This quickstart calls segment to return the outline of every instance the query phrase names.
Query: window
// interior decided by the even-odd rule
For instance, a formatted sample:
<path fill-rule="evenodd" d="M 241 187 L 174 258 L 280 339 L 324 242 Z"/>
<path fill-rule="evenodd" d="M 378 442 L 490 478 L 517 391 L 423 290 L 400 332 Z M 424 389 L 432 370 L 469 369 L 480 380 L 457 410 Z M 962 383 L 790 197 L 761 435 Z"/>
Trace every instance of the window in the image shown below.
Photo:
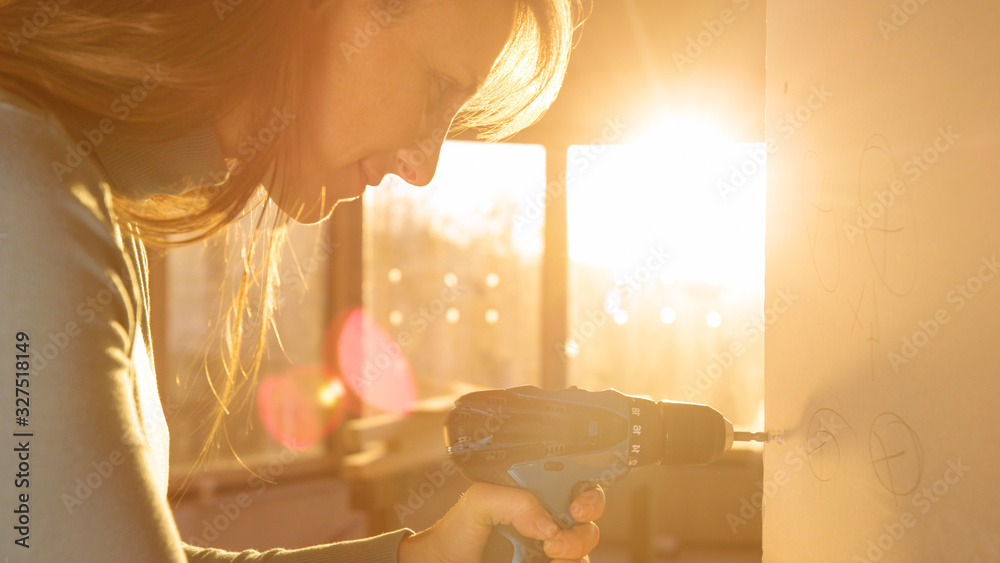
<path fill-rule="evenodd" d="M 539 382 L 540 293 L 544 219 L 545 152 L 540 146 L 449 141 L 444 146 L 435 179 L 426 187 L 414 187 L 397 180 L 387 180 L 381 187 L 368 190 L 364 198 L 363 307 L 373 331 L 383 330 L 401 350 L 401 358 L 412 375 L 417 397 L 426 398 L 456 392 L 456 384 L 502 387 Z M 370 338 L 360 386 L 371 390 L 372 402 L 377 404 L 379 395 L 405 392 L 408 382 L 380 385 L 379 377 L 391 370 L 389 354 Z M 405 402 L 394 402 L 395 407 L 406 407 Z"/>
<path fill-rule="evenodd" d="M 765 154 L 763 145 L 692 139 L 690 131 L 682 130 L 669 137 L 634 144 L 574 146 L 569 149 L 567 175 L 569 313 L 566 349 L 569 383 L 591 389 L 614 387 L 623 392 L 665 399 L 711 404 L 726 415 L 738 427 L 753 427 L 763 416 L 763 330 L 759 327 L 763 285 Z"/>

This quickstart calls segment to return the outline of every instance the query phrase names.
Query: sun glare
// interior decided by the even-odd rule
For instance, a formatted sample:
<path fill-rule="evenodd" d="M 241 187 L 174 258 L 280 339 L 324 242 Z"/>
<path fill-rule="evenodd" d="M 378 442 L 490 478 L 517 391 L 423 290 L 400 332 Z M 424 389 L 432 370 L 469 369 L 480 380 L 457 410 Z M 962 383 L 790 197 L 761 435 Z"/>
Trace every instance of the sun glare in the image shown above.
<path fill-rule="evenodd" d="M 740 329 L 762 309 L 764 254 L 766 152 L 763 143 L 737 143 L 709 121 L 689 116 L 667 117 L 652 121 L 648 128 L 638 129 L 623 144 L 572 146 L 567 155 L 568 330 L 565 349 L 570 383 L 586 388 L 615 387 L 667 398 L 691 400 L 721 407 L 742 425 L 752 420 L 757 402 L 741 390 L 760 389 L 764 346 L 746 346 L 740 359 L 727 365 L 724 383 L 693 395 L 690 389 L 700 389 L 699 376 L 732 342 L 741 340 Z"/>
<path fill-rule="evenodd" d="M 641 145 L 655 145 L 683 152 L 700 151 L 715 146 L 734 143 L 732 136 L 707 118 L 693 115 L 677 115 L 665 113 L 649 121 L 649 125 L 639 128 L 625 139 L 627 143 Z"/>
<path fill-rule="evenodd" d="M 760 285 L 763 274 L 764 198 L 764 150 L 762 144 L 733 143 L 709 123 L 690 118 L 665 118 L 658 121 L 657 126 L 635 135 L 633 143 L 605 146 L 591 145 L 570 147 L 568 177 L 569 254 L 572 261 L 611 269 L 616 279 L 630 275 L 645 263 L 660 279 L 704 282 L 715 285 Z M 665 262 L 657 257 L 665 253 L 671 255 Z"/>

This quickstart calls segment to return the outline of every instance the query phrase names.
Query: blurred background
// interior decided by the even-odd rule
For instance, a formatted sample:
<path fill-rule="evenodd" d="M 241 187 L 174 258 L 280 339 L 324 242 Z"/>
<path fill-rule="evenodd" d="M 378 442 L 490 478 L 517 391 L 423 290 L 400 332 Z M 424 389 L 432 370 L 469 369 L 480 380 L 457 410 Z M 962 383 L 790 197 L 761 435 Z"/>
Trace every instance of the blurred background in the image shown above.
<path fill-rule="evenodd" d="M 622 0 L 590 5 L 561 95 L 542 121 L 505 143 L 485 144 L 464 137 L 445 142 L 437 177 L 422 189 L 390 178 L 316 227 L 292 225 L 282 267 L 275 331 L 255 392 L 230 417 L 227 432 L 232 448 L 216 448 L 196 471 L 191 470 L 208 435 L 206 417 L 216 403 L 202 372 L 219 364 L 212 338 L 227 280 L 243 267 L 218 241 L 150 257 L 160 393 L 171 429 L 172 499 L 182 538 L 188 543 L 230 549 L 294 547 L 361 537 L 404 527 L 422 529 L 439 519 L 469 484 L 446 464 L 441 425 L 456 397 L 472 390 L 531 384 L 553 389 L 572 385 L 712 405 L 741 429 L 763 427 L 763 327 L 767 323 L 763 289 L 765 151 L 764 126 L 765 3 L 749 0 Z M 710 467 L 644 467 L 608 489 L 608 511 L 600 523 L 602 540 L 592 561 L 760 561 L 761 450 L 738 447 Z"/>

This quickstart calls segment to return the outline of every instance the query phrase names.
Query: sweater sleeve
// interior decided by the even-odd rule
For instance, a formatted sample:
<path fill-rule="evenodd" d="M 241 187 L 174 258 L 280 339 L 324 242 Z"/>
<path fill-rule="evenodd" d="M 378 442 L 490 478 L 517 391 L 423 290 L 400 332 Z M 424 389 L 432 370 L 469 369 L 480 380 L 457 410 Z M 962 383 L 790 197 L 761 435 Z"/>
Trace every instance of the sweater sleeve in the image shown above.
<path fill-rule="evenodd" d="M 285 550 L 277 549 L 260 552 L 250 550 L 237 553 L 196 547 L 185 545 L 184 549 L 189 562 L 194 563 L 327 563 L 331 562 L 360 563 L 396 563 L 398 547 L 401 540 L 411 534 L 410 530 L 405 529 L 366 539 L 329 544 L 294 550 Z"/>
<path fill-rule="evenodd" d="M 109 189 L 86 158 L 87 146 L 73 146 L 63 129 L 49 114 L 7 104 L 0 105 L 0 229 L 0 362 L 13 365 L 16 353 L 22 356 L 17 374 L 4 369 L 0 397 L 0 552 L 11 561 L 134 561 L 181 562 L 186 558 L 164 491 L 165 443 L 157 443 L 152 424 L 162 423 L 162 409 L 140 399 L 156 379 L 137 379 L 137 359 L 146 357 L 139 330 L 142 307 L 138 264 L 114 220 Z"/>

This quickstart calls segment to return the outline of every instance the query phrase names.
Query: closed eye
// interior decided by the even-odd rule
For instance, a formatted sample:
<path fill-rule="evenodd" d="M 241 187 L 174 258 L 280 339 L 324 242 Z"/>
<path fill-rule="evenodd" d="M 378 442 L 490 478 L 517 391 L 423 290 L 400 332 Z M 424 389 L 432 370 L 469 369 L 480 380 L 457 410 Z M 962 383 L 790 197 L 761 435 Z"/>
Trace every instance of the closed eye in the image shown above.
<path fill-rule="evenodd" d="M 446 74 L 436 71 L 433 75 L 434 83 L 432 95 L 428 98 L 429 102 L 428 110 L 437 113 L 442 111 L 451 118 L 472 96 L 475 92 L 470 92 L 468 88 L 464 88 L 457 81 Z"/>
<path fill-rule="evenodd" d="M 455 94 L 458 90 L 457 84 L 450 78 L 442 74 L 436 74 L 435 76 L 437 92 L 435 98 L 438 104 L 444 103 L 448 98 Z"/>

